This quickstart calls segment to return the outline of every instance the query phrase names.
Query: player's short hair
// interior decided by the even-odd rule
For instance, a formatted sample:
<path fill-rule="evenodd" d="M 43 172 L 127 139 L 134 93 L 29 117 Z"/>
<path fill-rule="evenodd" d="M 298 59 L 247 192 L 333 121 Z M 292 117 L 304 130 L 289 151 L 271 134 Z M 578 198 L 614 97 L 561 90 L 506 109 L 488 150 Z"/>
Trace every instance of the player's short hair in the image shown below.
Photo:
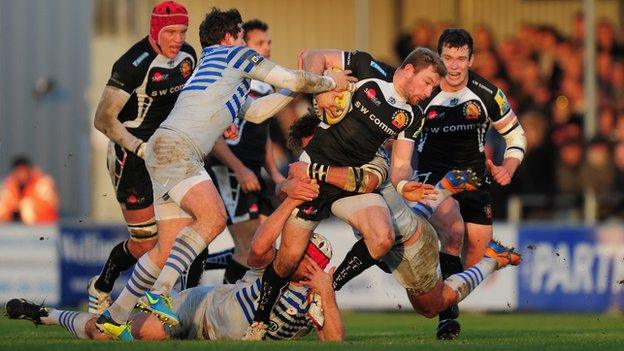
<path fill-rule="evenodd" d="M 469 56 L 472 56 L 474 47 L 473 40 L 469 32 L 464 29 L 460 28 L 446 28 L 442 33 L 439 38 L 437 48 L 438 54 L 441 55 L 444 47 L 459 48 L 464 46 L 468 46 Z"/>
<path fill-rule="evenodd" d="M 266 23 L 262 21 L 257 19 L 253 19 L 253 20 L 248 21 L 243 24 L 244 33 L 244 38 L 246 41 L 248 37 L 247 35 L 250 31 L 257 30 L 263 31 L 264 32 L 268 31 L 269 27 Z"/>
<path fill-rule="evenodd" d="M 443 62 L 437 54 L 431 50 L 427 48 L 422 47 L 418 47 L 411 52 L 405 59 L 399 68 L 403 68 L 410 63 L 414 68 L 416 73 L 430 66 L 432 66 L 437 73 L 442 77 L 446 76 L 447 71 L 445 66 Z"/>
<path fill-rule="evenodd" d="M 320 122 L 319 118 L 318 118 L 314 112 L 310 111 L 307 114 L 298 119 L 293 123 L 289 129 L 287 140 L 287 145 L 290 150 L 294 151 L 298 151 L 302 149 L 302 139 L 313 135 Z"/>
<path fill-rule="evenodd" d="M 11 163 L 11 169 L 14 169 L 18 167 L 23 166 L 29 167 L 33 164 L 32 163 L 28 157 L 24 155 L 19 155 L 15 157 L 14 157 Z"/>
<path fill-rule="evenodd" d="M 240 30 L 239 25 L 243 22 L 240 14 L 238 10 L 233 8 L 226 11 L 223 11 L 218 8 L 213 7 L 209 13 L 207 13 L 199 28 L 200 43 L 202 48 L 218 44 L 225 36 L 228 33 L 236 38 Z"/>

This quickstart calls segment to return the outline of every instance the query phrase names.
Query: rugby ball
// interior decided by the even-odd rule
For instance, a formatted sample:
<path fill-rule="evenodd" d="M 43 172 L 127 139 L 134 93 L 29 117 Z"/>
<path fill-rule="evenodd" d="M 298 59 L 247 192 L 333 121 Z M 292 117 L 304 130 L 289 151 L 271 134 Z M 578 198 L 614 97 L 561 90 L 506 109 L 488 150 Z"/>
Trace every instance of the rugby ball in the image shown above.
<path fill-rule="evenodd" d="M 321 108 L 317 105 L 316 95 L 314 96 L 313 101 L 313 107 L 316 114 L 321 121 L 329 125 L 333 125 L 338 123 L 350 112 L 351 108 L 351 104 L 353 92 L 345 90 L 335 97 L 335 104 L 340 107 L 342 111 L 340 115 L 333 115 L 329 110 Z M 334 67 L 333 71 L 339 71 L 340 69 Z"/>

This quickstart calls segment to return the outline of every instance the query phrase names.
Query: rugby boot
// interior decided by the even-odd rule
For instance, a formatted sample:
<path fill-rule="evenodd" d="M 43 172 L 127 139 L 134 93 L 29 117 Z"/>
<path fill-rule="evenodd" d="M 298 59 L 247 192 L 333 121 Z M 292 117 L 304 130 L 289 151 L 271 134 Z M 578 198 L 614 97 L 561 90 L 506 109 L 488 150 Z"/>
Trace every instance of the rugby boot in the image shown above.
<path fill-rule="evenodd" d="M 172 310 L 173 308 L 171 296 L 166 296 L 146 291 L 144 294 L 145 300 L 140 299 L 138 303 L 138 307 L 143 310 L 152 314 L 162 322 L 169 325 L 174 326 L 179 325 L 179 318 Z"/>
<path fill-rule="evenodd" d="M 91 313 L 100 315 L 111 305 L 112 301 L 110 294 L 99 290 L 95 287 L 95 283 L 99 277 L 99 274 L 90 279 L 87 288 L 88 295 L 89 299 L 88 308 L 88 312 Z"/>
<path fill-rule="evenodd" d="M 5 312 L 6 316 L 10 319 L 21 319 L 28 320 L 32 322 L 36 325 L 42 325 L 41 317 L 47 317 L 48 313 L 47 309 L 41 305 L 39 305 L 24 299 L 20 298 L 18 299 L 12 299 L 7 302 L 5 306 Z"/>
<path fill-rule="evenodd" d="M 97 318 L 95 325 L 98 330 L 107 335 L 115 339 L 123 341 L 134 341 L 133 337 L 131 333 L 131 327 L 129 323 L 120 324 L 113 320 L 108 310 L 106 310 Z"/>
<path fill-rule="evenodd" d="M 454 340 L 459 336 L 461 328 L 460 327 L 460 323 L 455 319 L 446 319 L 439 321 L 436 334 L 438 340 Z M 456 307 L 457 305 L 453 306 Z"/>
<path fill-rule="evenodd" d="M 242 340 L 253 341 L 258 341 L 263 340 L 266 334 L 267 330 L 267 325 L 266 325 L 262 322 L 254 321 L 248 328 L 245 333 L 242 339 Z"/>
<path fill-rule="evenodd" d="M 458 170 L 456 169 L 448 171 L 445 175 L 440 181 L 442 187 L 447 190 L 454 194 L 464 191 L 476 191 L 481 184 L 478 177 L 475 172 L 470 169 L 464 170 Z"/>
<path fill-rule="evenodd" d="M 232 257 L 234 251 L 234 247 L 229 249 L 223 250 L 218 252 L 209 254 L 204 262 L 204 267 L 203 265 L 204 270 L 208 270 L 225 269 Z"/>
<path fill-rule="evenodd" d="M 521 257 L 520 253 L 516 252 L 514 248 L 509 248 L 503 245 L 499 241 L 491 240 L 488 244 L 486 248 L 485 256 L 497 260 L 497 269 L 501 269 L 509 265 L 518 266 L 521 262 Z"/>

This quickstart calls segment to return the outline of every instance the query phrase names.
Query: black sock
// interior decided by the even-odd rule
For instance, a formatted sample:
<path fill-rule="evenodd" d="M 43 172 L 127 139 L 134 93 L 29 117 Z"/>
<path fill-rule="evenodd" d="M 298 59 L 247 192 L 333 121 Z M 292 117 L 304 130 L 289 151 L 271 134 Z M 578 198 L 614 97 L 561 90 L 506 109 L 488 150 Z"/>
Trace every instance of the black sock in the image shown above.
<path fill-rule="evenodd" d="M 112 291 L 114 284 L 119 275 L 134 265 L 139 260 L 132 256 L 127 248 L 127 240 L 120 243 L 113 248 L 109 256 L 99 277 L 94 284 L 95 288 L 98 290 L 109 293 Z"/>
<path fill-rule="evenodd" d="M 209 254 L 207 256 L 204 265 L 204 270 L 225 269 L 230 261 L 234 251 L 234 247 L 228 249 Z"/>
<path fill-rule="evenodd" d="M 334 274 L 334 283 L 333 281 L 334 290 L 338 291 L 349 281 L 376 263 L 378 260 L 373 259 L 370 254 L 363 239 L 361 239 L 355 243 L 351 250 L 347 253 L 345 258 L 337 268 Z"/>
<path fill-rule="evenodd" d="M 249 269 L 249 268 L 241 264 L 232 258 L 231 258 L 226 266 L 223 281 L 224 284 L 233 284 L 237 281 L 242 278 Z"/>
<path fill-rule="evenodd" d="M 258 300 L 258 306 L 254 317 L 254 321 L 262 322 L 266 325 L 268 325 L 270 318 L 270 314 L 273 308 L 282 292 L 288 285 L 289 281 L 289 277 L 280 277 L 275 271 L 272 262 L 265 270 L 262 279 L 262 285 L 259 299 Z"/>
<path fill-rule="evenodd" d="M 189 267 L 185 276 L 185 283 L 182 288 L 186 289 L 198 286 L 202 275 L 204 270 L 204 262 L 208 254 L 208 247 L 206 247 L 193 261 Z"/>
<path fill-rule="evenodd" d="M 460 257 L 440 252 L 440 263 L 443 279 L 445 279 L 454 274 L 459 273 L 463 271 L 463 266 Z M 439 313 L 439 320 L 441 321 L 447 319 L 457 319 L 459 311 L 456 304 Z"/>

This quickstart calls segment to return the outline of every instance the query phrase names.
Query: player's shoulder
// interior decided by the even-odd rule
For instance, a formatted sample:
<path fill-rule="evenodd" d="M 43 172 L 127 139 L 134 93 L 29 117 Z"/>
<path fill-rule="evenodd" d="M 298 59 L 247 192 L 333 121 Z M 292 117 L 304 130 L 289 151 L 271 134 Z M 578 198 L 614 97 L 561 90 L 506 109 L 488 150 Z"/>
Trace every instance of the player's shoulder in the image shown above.
<path fill-rule="evenodd" d="M 499 89 L 492 83 L 488 80 L 473 71 L 469 71 L 468 84 L 469 89 L 475 93 L 479 98 L 493 99 Z"/>
<path fill-rule="evenodd" d="M 343 53 L 344 57 L 344 68 L 352 70 L 355 76 L 361 79 L 370 78 L 376 78 L 383 79 L 388 81 L 392 80 L 394 73 L 396 69 L 392 66 L 382 61 L 375 59 L 370 53 L 363 51 L 346 51 Z"/>
<path fill-rule="evenodd" d="M 131 47 L 123 54 L 119 58 L 115 63 L 114 66 L 119 68 L 123 68 L 127 70 L 137 70 L 142 68 L 149 67 L 149 64 L 157 55 L 151 46 L 147 37 L 145 37 Z"/>
<path fill-rule="evenodd" d="M 189 44 L 185 42 L 184 42 L 181 48 L 181 51 L 188 53 L 190 55 L 196 60 L 197 55 L 195 49 Z"/>
<path fill-rule="evenodd" d="M 362 90 L 365 96 L 376 104 L 375 100 L 381 98 L 378 94 L 377 89 L 381 93 L 387 104 L 396 109 L 404 110 L 413 115 L 413 109 L 397 92 L 392 82 L 377 78 L 369 78 L 359 81 L 357 86 L 362 88 Z"/>

